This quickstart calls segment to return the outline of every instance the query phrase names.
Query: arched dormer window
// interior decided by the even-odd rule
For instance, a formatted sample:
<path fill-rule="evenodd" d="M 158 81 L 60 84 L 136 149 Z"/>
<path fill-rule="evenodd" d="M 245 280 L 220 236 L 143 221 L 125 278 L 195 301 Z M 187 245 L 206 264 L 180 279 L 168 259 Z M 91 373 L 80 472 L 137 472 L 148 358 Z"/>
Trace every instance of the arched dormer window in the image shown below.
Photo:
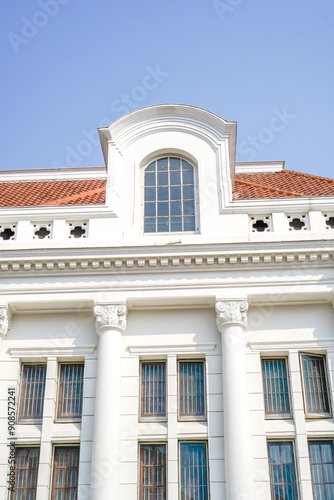
<path fill-rule="evenodd" d="M 194 168 L 189 162 L 181 158 L 173 157 L 164 157 L 155 160 L 148 165 L 145 170 L 144 219 L 144 233 L 177 232 L 196 231 L 195 208 Z"/>

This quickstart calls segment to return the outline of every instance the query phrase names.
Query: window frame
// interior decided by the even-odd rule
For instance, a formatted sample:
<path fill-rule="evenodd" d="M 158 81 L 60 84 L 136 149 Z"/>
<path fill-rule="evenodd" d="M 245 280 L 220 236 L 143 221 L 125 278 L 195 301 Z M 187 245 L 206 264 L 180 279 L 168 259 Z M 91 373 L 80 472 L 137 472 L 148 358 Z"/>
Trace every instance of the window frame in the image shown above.
<path fill-rule="evenodd" d="M 82 418 L 83 400 L 84 381 L 85 369 L 85 365 L 84 361 L 58 361 L 57 380 L 57 395 L 55 413 L 55 422 L 61 423 L 76 422 L 81 422 Z M 81 416 L 67 416 L 59 415 L 59 410 L 62 398 L 61 378 L 61 372 L 62 366 L 66 365 L 72 365 L 70 366 L 79 365 L 83 366 L 82 377 L 82 389 L 81 400 L 82 398 L 81 405 Z"/>
<path fill-rule="evenodd" d="M 168 496 L 168 447 L 166 441 L 143 441 L 138 443 L 138 466 L 139 464 L 138 471 L 138 499 L 143 500 L 142 489 L 142 477 L 143 473 L 141 453 L 141 446 L 150 446 L 154 447 L 163 445 L 165 448 L 165 461 L 164 465 L 165 471 L 164 497 L 164 500 L 167 500 Z"/>
<path fill-rule="evenodd" d="M 207 384 L 206 363 L 206 359 L 202 358 L 181 358 L 177 360 L 177 391 L 178 413 L 178 421 L 183 422 L 194 422 L 198 421 L 203 422 L 207 421 Z M 179 370 L 180 363 L 184 363 L 182 362 L 189 363 L 202 363 L 203 369 L 203 390 L 204 408 L 204 412 L 203 416 L 181 415 L 180 411 L 181 407 L 181 390 L 180 383 L 181 385 L 180 368 Z"/>
<path fill-rule="evenodd" d="M 164 153 L 151 156 L 143 163 L 141 169 L 142 171 L 141 178 L 141 233 L 145 236 L 162 236 L 196 234 L 200 233 L 200 224 L 199 201 L 198 165 L 196 161 L 189 156 L 176 152 L 167 151 Z M 193 169 L 194 187 L 194 203 L 195 229 L 191 231 L 187 231 L 145 232 L 145 174 L 146 168 L 154 162 L 165 158 L 174 158 L 185 161 L 191 165 Z"/>
<path fill-rule="evenodd" d="M 155 360 L 148 360 L 144 359 L 140 360 L 139 369 L 139 422 L 166 422 L 168 418 L 168 405 L 167 407 L 168 399 L 168 388 L 167 381 L 168 383 L 167 368 L 167 361 L 163 359 L 161 360 L 153 359 Z M 143 374 L 142 367 L 145 364 L 164 364 L 165 368 L 165 381 L 164 379 L 165 387 L 164 397 L 165 405 L 165 415 L 160 415 L 142 416 L 143 404 L 143 385 L 142 378 Z"/>
<path fill-rule="evenodd" d="M 309 352 L 299 352 L 299 359 L 301 375 L 302 387 L 303 398 L 305 418 L 308 419 L 324 419 L 333 417 L 332 410 L 331 391 L 330 380 L 328 374 L 328 367 L 327 358 L 326 354 L 317 353 Z M 328 402 L 329 409 L 328 413 L 312 413 L 308 411 L 307 402 L 305 380 L 303 365 L 303 356 L 316 357 L 322 359 L 324 368 L 326 386 Z"/>
<path fill-rule="evenodd" d="M 17 412 L 17 423 L 22 424 L 34 424 L 41 425 L 42 423 L 44 411 L 45 391 L 46 385 L 47 363 L 43 361 L 41 362 L 21 362 L 20 371 L 20 377 L 19 394 Z M 42 406 L 41 411 L 41 415 L 36 417 L 26 417 L 22 416 L 22 412 L 23 400 L 26 396 L 26 393 L 24 391 L 24 369 L 29 366 L 30 367 L 44 367 L 45 371 L 44 390 Z"/>
<path fill-rule="evenodd" d="M 179 439 L 178 442 L 178 488 L 179 492 L 178 499 L 182 500 L 182 493 L 181 470 L 181 444 L 205 444 L 206 473 L 207 500 L 210 500 L 210 464 L 209 457 L 208 440 L 198 439 Z"/>
<path fill-rule="evenodd" d="M 15 470 L 15 487 L 13 492 L 9 492 L 8 499 L 10 500 L 14 500 L 16 491 L 20 490 L 25 492 L 23 494 L 23 499 L 27 498 L 26 497 L 27 489 L 26 487 L 27 483 L 27 476 L 26 474 L 25 483 L 25 488 L 18 488 L 16 485 L 17 473 L 17 454 L 18 450 L 27 449 L 25 450 L 37 449 L 38 451 L 37 465 L 36 470 L 36 483 L 34 488 L 27 488 L 30 490 L 35 490 L 35 498 L 36 500 L 37 492 L 38 478 L 38 474 L 40 459 L 40 446 L 38 445 L 34 445 L 30 446 L 17 446 L 15 450 L 15 464 L 14 462 Z M 24 470 L 33 470 L 26 467 L 25 468 Z M 24 468 L 20 468 L 21 470 Z"/>
<path fill-rule="evenodd" d="M 51 475 L 50 500 L 55 500 L 55 478 L 56 466 L 55 468 L 56 462 L 56 450 L 62 448 L 69 449 L 74 448 L 78 450 L 78 460 L 77 473 L 76 496 L 77 499 L 78 495 L 79 478 L 80 460 L 80 443 L 67 444 L 67 443 L 58 443 L 53 446 L 52 461 Z M 65 497 L 67 489 L 65 486 Z M 66 474 L 65 480 L 67 477 L 67 472 Z M 66 466 L 66 472 L 68 469 Z M 68 457 L 67 460 L 68 462 Z"/>
<path fill-rule="evenodd" d="M 291 385 L 290 378 L 289 361 L 288 356 L 276 356 L 264 355 L 266 356 L 261 356 L 260 360 L 261 364 L 261 373 L 263 392 L 264 409 L 265 415 L 265 420 L 274 420 L 279 419 L 284 420 L 293 419 L 293 399 L 291 396 Z M 263 378 L 262 361 L 266 360 L 284 360 L 286 369 L 287 383 L 289 401 L 290 413 L 275 413 L 267 414 L 265 406 L 265 390 Z"/>
<path fill-rule="evenodd" d="M 315 498 L 317 497 L 316 496 L 314 492 L 314 487 L 312 471 L 312 465 L 316 465 L 311 463 L 311 458 L 310 447 L 311 443 L 318 443 L 316 444 L 325 443 L 331 443 L 333 462 L 333 467 L 334 465 L 334 440 L 330 438 L 323 438 L 319 439 L 313 438 L 308 439 L 309 460 L 311 477 L 312 489 L 314 497 Z M 325 484 L 323 485 L 330 484 L 334 484 L 334 483 L 329 483 L 323 482 L 321 483 L 316 483 L 319 484 Z M 323 471 L 323 462 L 321 462 L 322 468 Z M 325 495 L 327 499 L 327 495 L 325 491 Z"/>
<path fill-rule="evenodd" d="M 295 482 L 296 500 L 300 500 L 299 481 L 297 465 L 295 449 L 295 441 L 292 439 L 267 439 L 267 451 L 269 471 L 269 475 L 270 491 L 272 500 L 274 500 L 272 477 L 271 470 L 271 466 L 269 448 L 269 444 L 291 444 L 293 462 L 294 470 Z M 285 484 L 283 483 L 274 483 L 277 484 Z M 280 460 L 281 458 L 281 450 L 280 452 Z M 279 463 L 282 465 L 282 462 Z"/>

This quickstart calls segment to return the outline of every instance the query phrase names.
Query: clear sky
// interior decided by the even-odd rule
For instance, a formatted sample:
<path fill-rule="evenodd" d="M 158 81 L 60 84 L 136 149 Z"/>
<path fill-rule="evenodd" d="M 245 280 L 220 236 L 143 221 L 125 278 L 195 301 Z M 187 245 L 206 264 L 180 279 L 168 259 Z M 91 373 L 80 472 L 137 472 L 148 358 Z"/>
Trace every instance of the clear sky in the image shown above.
<path fill-rule="evenodd" d="M 132 110 L 158 103 L 184 103 L 204 108 L 238 124 L 237 161 L 285 160 L 287 169 L 334 178 L 334 118 L 334 2 L 330 0 L 123 0 L 15 0 L 2 2 L 0 55 L 1 59 L 1 169 L 45 168 L 67 166 L 100 166 L 104 164 L 96 130 Z"/>

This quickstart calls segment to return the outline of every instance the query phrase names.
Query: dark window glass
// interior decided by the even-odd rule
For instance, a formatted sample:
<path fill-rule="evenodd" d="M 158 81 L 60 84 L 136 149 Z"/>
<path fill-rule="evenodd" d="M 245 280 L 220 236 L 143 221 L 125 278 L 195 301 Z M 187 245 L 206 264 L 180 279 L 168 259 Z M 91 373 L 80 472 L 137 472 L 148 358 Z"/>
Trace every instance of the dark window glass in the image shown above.
<path fill-rule="evenodd" d="M 46 369 L 46 365 L 23 365 L 22 370 L 22 376 L 20 400 L 19 417 L 21 419 L 42 419 L 43 410 L 45 387 Z"/>
<path fill-rule="evenodd" d="M 323 356 L 314 356 L 305 354 L 301 355 L 302 370 L 302 374 L 304 389 L 304 397 L 307 414 L 316 415 L 330 415 L 330 406 L 329 399 L 326 376 L 325 359 Z"/>
<path fill-rule="evenodd" d="M 59 388 L 58 409 L 58 418 L 80 418 L 82 414 L 83 379 L 84 364 L 61 364 L 60 367 Z"/>
<path fill-rule="evenodd" d="M 292 442 L 268 442 L 268 449 L 270 473 L 272 500 L 298 500 L 298 495 L 297 484 L 295 466 L 293 446 Z"/>
<path fill-rule="evenodd" d="M 163 444 L 142 444 L 140 447 L 140 500 L 166 500 L 166 446 Z"/>
<path fill-rule="evenodd" d="M 333 440 L 328 441 L 310 441 L 309 446 L 311 469 L 314 498 L 317 500 L 330 500 L 334 499 L 334 465 Z"/>
<path fill-rule="evenodd" d="M 180 442 L 180 476 L 181 500 L 208 500 L 208 477 L 207 468 L 206 445 L 205 443 L 198 443 Z"/>
<path fill-rule="evenodd" d="M 155 232 L 168 232 L 195 231 L 196 227 L 195 214 L 194 173 L 194 169 L 189 163 L 182 159 L 166 157 L 152 162 L 145 170 L 145 195 L 144 218 L 144 232 L 148 233 Z M 147 207 L 148 204 L 153 204 L 154 206 Z"/>
<path fill-rule="evenodd" d="M 198 418 L 202 419 L 205 418 L 205 390 L 204 367 L 204 361 L 179 361 L 179 414 L 180 418 Z"/>
<path fill-rule="evenodd" d="M 78 477 L 79 459 L 79 447 L 55 447 L 54 464 L 53 480 L 52 489 L 52 500 L 76 500 L 77 498 Z"/>
<path fill-rule="evenodd" d="M 143 362 L 141 365 L 141 417 L 145 418 L 166 417 L 166 362 L 157 363 Z"/>
<path fill-rule="evenodd" d="M 264 392 L 265 410 L 266 415 L 290 416 L 290 408 L 289 393 L 286 362 L 286 359 L 281 359 L 276 358 L 272 359 L 261 359 Z"/>
<path fill-rule="evenodd" d="M 11 493 L 10 500 L 35 500 L 36 496 L 37 479 L 39 456 L 39 448 L 17 448 L 15 452 L 15 491 Z"/>

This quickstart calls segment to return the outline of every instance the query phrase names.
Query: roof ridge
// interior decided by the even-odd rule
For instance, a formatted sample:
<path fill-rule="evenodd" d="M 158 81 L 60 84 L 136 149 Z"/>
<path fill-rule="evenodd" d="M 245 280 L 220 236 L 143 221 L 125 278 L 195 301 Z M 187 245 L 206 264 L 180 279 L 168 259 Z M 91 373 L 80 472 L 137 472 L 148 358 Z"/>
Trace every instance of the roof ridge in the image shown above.
<path fill-rule="evenodd" d="M 235 179 L 236 182 L 245 184 L 251 186 L 263 189 L 269 189 L 269 190 L 278 192 L 283 193 L 287 193 L 294 196 L 302 196 L 302 194 L 301 193 L 297 193 L 293 191 L 285 190 L 278 188 L 276 188 L 269 186 L 252 182 L 242 180 L 238 179 Z"/>
<path fill-rule="evenodd" d="M 292 173 L 297 175 L 300 176 L 311 178 L 324 180 L 334 182 L 334 179 L 328 178 L 329 177 L 317 176 L 317 175 L 300 172 L 298 172 L 290 170 L 282 170 L 282 172 L 287 173 Z"/>
<path fill-rule="evenodd" d="M 41 206 L 53 206 L 68 202 L 69 201 L 73 201 L 87 196 L 96 194 L 105 191 L 105 187 L 101 187 L 103 188 L 98 188 L 75 195 L 71 195 L 71 196 L 52 201 L 52 202 L 45 203 Z"/>

